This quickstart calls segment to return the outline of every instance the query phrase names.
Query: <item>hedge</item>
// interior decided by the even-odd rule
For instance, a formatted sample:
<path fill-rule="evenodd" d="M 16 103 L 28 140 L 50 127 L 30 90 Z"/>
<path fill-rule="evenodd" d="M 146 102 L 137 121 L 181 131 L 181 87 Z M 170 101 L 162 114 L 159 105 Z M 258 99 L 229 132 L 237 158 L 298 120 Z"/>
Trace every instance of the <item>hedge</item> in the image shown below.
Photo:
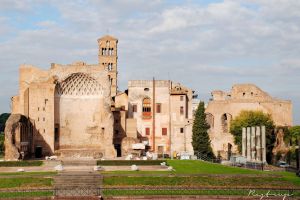
<path fill-rule="evenodd" d="M 97 163 L 97 165 L 104 166 L 123 166 L 140 165 L 159 165 L 163 162 L 166 162 L 166 160 L 98 160 Z"/>
<path fill-rule="evenodd" d="M 0 167 L 19 167 L 34 166 L 41 166 L 43 163 L 43 161 L 1 161 L 0 163 Z"/>

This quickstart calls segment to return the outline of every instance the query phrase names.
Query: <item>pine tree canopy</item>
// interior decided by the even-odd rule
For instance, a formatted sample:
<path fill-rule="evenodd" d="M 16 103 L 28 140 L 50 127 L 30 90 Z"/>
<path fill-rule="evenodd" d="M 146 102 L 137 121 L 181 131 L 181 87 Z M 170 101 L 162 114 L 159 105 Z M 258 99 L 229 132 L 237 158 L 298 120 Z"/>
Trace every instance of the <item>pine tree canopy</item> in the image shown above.
<path fill-rule="evenodd" d="M 192 140 L 192 144 L 195 154 L 200 154 L 201 156 L 205 156 L 209 158 L 215 158 L 211 146 L 211 142 L 208 134 L 208 130 L 210 127 L 207 122 L 206 119 L 205 109 L 204 102 L 200 102 L 196 111 L 193 126 L 192 133 L 193 131 Z"/>

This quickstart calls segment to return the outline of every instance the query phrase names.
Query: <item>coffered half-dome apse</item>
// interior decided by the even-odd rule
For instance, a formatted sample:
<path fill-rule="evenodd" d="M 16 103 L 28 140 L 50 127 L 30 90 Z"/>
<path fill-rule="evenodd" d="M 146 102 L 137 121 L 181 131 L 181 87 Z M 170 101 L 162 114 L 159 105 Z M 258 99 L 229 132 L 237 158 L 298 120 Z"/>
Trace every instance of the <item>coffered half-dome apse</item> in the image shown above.
<path fill-rule="evenodd" d="M 88 145 L 89 147 L 93 146 L 97 147 L 101 143 L 100 138 L 104 133 L 104 129 L 101 125 L 101 110 L 103 110 L 103 89 L 100 83 L 96 79 L 85 73 L 73 73 L 56 85 L 55 94 L 55 143 L 56 149 L 84 148 Z"/>

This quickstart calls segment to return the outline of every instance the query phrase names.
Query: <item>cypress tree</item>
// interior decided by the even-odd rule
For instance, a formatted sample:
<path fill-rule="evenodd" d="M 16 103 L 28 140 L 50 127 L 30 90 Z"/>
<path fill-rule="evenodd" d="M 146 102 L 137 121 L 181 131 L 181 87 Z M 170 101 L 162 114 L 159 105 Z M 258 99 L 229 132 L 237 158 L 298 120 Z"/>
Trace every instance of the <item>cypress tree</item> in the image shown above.
<path fill-rule="evenodd" d="M 204 102 L 200 102 L 196 111 L 192 130 L 193 135 L 192 136 L 192 144 L 195 154 L 198 153 L 203 156 L 207 156 L 209 158 L 215 158 L 211 146 L 211 142 L 208 134 L 208 130 L 210 127 L 208 123 L 206 122 L 206 118 Z"/>

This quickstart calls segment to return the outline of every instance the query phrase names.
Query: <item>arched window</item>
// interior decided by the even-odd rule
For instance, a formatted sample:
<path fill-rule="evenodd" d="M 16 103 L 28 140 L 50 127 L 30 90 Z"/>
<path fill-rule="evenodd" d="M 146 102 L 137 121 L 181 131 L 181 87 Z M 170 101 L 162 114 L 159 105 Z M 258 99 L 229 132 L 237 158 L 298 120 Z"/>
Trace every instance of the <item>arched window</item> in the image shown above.
<path fill-rule="evenodd" d="M 221 119 L 222 129 L 224 133 L 228 133 L 229 131 L 230 122 L 232 118 L 231 114 L 227 113 L 226 113 L 222 115 Z"/>
<path fill-rule="evenodd" d="M 143 99 L 142 109 L 143 113 L 143 118 L 151 118 L 151 102 L 150 98 L 147 98 Z"/>
<path fill-rule="evenodd" d="M 206 121 L 209 125 L 211 129 L 212 128 L 214 127 L 214 116 L 210 113 L 206 113 Z"/>

